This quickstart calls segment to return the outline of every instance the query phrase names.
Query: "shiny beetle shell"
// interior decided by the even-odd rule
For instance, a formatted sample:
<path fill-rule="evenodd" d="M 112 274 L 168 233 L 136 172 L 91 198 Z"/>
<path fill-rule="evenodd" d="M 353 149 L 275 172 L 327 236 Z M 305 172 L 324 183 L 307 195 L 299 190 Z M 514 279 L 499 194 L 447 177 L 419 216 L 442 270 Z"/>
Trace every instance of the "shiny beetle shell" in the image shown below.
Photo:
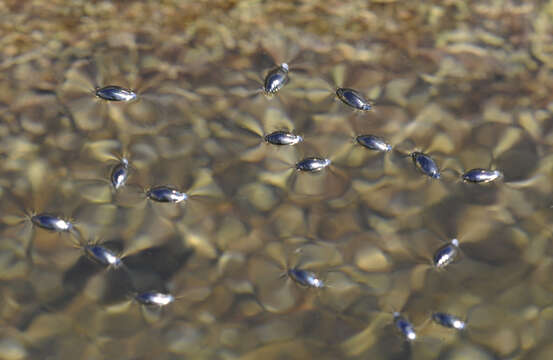
<path fill-rule="evenodd" d="M 458 330 L 462 330 L 466 328 L 466 323 L 462 320 L 452 315 L 445 313 L 437 312 L 432 314 L 432 317 L 433 321 L 442 326 L 449 328 L 453 328 Z"/>
<path fill-rule="evenodd" d="M 433 265 L 438 269 L 442 269 L 449 265 L 456 259 L 459 253 L 459 243 L 457 239 L 453 239 L 451 242 L 441 247 L 434 253 L 433 258 Z"/>
<path fill-rule="evenodd" d="M 417 336 L 413 326 L 410 322 L 398 313 L 394 313 L 394 322 L 396 326 L 400 331 L 402 333 L 406 340 L 410 341 L 414 341 L 415 340 Z"/>
<path fill-rule="evenodd" d="M 290 133 L 283 131 L 275 131 L 265 136 L 265 141 L 271 144 L 276 145 L 294 145 L 304 140 L 301 136 Z"/>
<path fill-rule="evenodd" d="M 265 78 L 264 85 L 264 90 L 266 94 L 272 95 L 276 93 L 288 82 L 289 78 L 288 74 L 289 70 L 288 64 L 284 63 L 282 65 L 270 71 Z"/>
<path fill-rule="evenodd" d="M 96 89 L 95 95 L 104 100 L 118 102 L 129 102 L 136 99 L 137 95 L 134 91 L 118 86 L 113 85 L 109 85 L 101 88 Z"/>
<path fill-rule="evenodd" d="M 134 298 L 141 304 L 148 306 L 157 306 L 162 307 L 171 304 L 175 299 L 173 295 L 164 293 L 156 292 L 147 292 L 139 294 Z"/>
<path fill-rule="evenodd" d="M 73 226 L 70 222 L 49 214 L 39 214 L 31 217 L 31 221 L 37 226 L 47 230 L 55 231 L 59 232 L 70 231 Z"/>
<path fill-rule="evenodd" d="M 323 281 L 317 277 L 314 273 L 309 271 L 296 268 L 292 268 L 287 271 L 289 277 L 301 286 L 317 288 L 322 288 L 324 285 Z"/>
<path fill-rule="evenodd" d="M 337 97 L 345 104 L 358 110 L 367 111 L 373 109 L 369 102 L 365 100 L 363 96 L 357 91 L 352 89 L 346 88 L 337 88 L 336 93 Z"/>
<path fill-rule="evenodd" d="M 84 247 L 84 249 L 86 254 L 92 259 L 103 265 L 112 266 L 117 267 L 121 265 L 122 263 L 121 259 L 111 251 L 103 246 L 97 245 L 88 245 Z"/>
<path fill-rule="evenodd" d="M 149 189 L 146 194 L 149 199 L 159 202 L 164 202 L 179 203 L 187 199 L 188 196 L 184 193 L 169 187 L 165 186 L 158 186 Z"/>
<path fill-rule="evenodd" d="M 320 171 L 325 168 L 331 164 L 331 160 L 323 158 L 313 157 L 309 157 L 311 158 L 306 158 L 302 160 L 296 164 L 296 169 L 301 171 L 310 172 L 316 172 Z"/>
<path fill-rule="evenodd" d="M 392 147 L 386 140 L 381 137 L 373 135 L 359 135 L 356 139 L 359 144 L 371 150 L 385 152 L 391 151 Z"/>
<path fill-rule="evenodd" d="M 114 167 L 111 174 L 111 182 L 114 188 L 117 189 L 125 185 L 127 179 L 129 174 L 128 167 L 128 160 L 124 158 L 121 162 Z"/>
<path fill-rule="evenodd" d="M 428 176 L 432 178 L 439 179 L 441 175 L 438 167 L 434 160 L 428 155 L 420 152 L 412 152 L 411 156 L 416 167 L 423 173 Z"/>
<path fill-rule="evenodd" d="M 476 168 L 468 171 L 462 175 L 462 179 L 467 182 L 478 183 L 487 183 L 499 179 L 503 176 L 501 172 L 497 170 L 489 170 L 480 168 Z"/>

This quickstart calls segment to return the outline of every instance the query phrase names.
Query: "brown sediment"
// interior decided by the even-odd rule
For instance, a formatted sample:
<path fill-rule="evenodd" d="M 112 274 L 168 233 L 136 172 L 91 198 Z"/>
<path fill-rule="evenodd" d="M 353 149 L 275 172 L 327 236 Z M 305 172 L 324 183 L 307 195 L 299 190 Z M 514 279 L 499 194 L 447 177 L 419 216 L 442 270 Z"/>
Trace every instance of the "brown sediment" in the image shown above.
<path fill-rule="evenodd" d="M 549 347 L 552 286 L 551 216 L 553 121 L 553 51 L 552 2 L 408 1 L 321 2 L 257 1 L 73 2 L 33 0 L 1 2 L 0 83 L 0 279 L 2 334 L 0 352 L 10 359 L 103 357 L 108 358 L 258 358 L 319 359 L 356 358 L 492 358 L 546 354 Z M 80 235 L 122 243 L 123 266 L 106 271 L 71 246 L 73 234 L 56 234 L 32 226 L 27 213 L 52 213 L 72 219 Z M 183 295 L 159 314 L 145 313 L 131 296 L 148 290 Z M 191 196 L 180 204 L 147 202 L 144 190 L 160 185 L 175 187 Z M 301 287 L 280 275 L 293 266 L 319 274 L 326 286 L 316 289 Z M 433 311 L 457 315 L 468 323 L 461 340 L 455 331 L 426 323 Z M 263 92 L 264 75 L 284 63 L 289 64 L 288 82 L 269 98 Z M 433 180 L 414 170 L 408 153 L 431 154 L 443 176 Z M 431 267 L 434 252 L 457 237 L 460 255 L 442 271 Z M 336 96 L 336 88 L 356 89 L 373 107 L 364 113 L 344 106 Z M 111 85 L 134 91 L 138 99 L 127 103 L 106 101 L 94 96 L 94 90 Z M 418 337 L 408 350 L 393 325 L 393 312 L 399 312 L 413 324 Z M 502 179 L 485 184 L 468 184 L 461 175 L 476 168 L 501 171 Z M 356 135 L 373 134 L 389 141 L 393 151 L 373 152 L 355 143 Z M 332 164 L 318 173 L 299 173 L 293 169 L 300 160 L 313 157 L 329 159 Z M 262 138 L 278 131 L 299 135 L 304 140 L 289 146 L 273 146 Z M 130 177 L 116 190 L 109 181 L 112 169 L 125 157 Z"/>

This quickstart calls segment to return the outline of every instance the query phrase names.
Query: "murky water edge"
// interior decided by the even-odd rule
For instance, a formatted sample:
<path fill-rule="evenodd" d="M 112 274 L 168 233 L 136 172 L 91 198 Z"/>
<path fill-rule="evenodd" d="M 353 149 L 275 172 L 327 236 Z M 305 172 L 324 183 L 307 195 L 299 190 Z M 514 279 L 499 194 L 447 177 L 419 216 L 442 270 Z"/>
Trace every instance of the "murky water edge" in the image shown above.
<path fill-rule="evenodd" d="M 368 359 L 547 359 L 552 350 L 553 305 L 551 226 L 552 125 L 553 1 L 434 1 L 404 2 L 390 1 L 319 2 L 255 1 L 80 2 L 7 1 L 0 4 L 2 38 L 0 42 L 0 359 Z M 382 151 L 368 149 L 359 136 L 373 134 Z M 281 76 L 282 88 L 266 91 L 270 74 Z M 109 101 L 114 94 L 127 98 Z"/>

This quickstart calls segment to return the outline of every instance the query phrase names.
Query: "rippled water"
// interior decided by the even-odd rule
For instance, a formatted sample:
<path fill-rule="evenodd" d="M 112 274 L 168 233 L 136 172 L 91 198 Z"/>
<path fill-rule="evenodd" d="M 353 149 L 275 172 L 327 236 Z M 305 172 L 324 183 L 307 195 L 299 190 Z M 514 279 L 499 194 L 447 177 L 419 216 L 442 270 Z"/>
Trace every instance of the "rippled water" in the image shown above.
<path fill-rule="evenodd" d="M 482 1 L 303 1 L 47 2 L 33 1 L 0 3 L 3 35 L 0 45 L 0 283 L 0 359 L 507 359 L 549 359 L 553 350 L 552 215 L 553 39 L 553 1 Z M 283 63 L 289 64 L 289 82 L 273 96 L 263 94 L 264 77 Z M 109 102 L 95 96 L 95 90 L 111 84 L 134 90 L 138 100 L 126 103 Z M 336 88 L 354 88 L 372 104 L 372 111 L 353 110 L 336 97 Z M 460 176 L 474 167 L 501 171 L 502 178 L 484 185 L 464 182 Z M 148 198 L 149 189 L 166 185 L 189 196 L 181 203 L 159 203 Z M 35 214 L 49 214 L 73 223 L 72 231 L 53 232 L 37 226 Z M 356 143 L 356 135 L 377 134 L 393 146 L 392 152 L 375 152 Z M 424 152 L 436 162 L 441 174 L 439 179 L 428 177 L 413 163 L 412 152 Z M 458 256 L 442 270 L 431 264 L 434 254 L 456 238 Z M 264 140 L 274 130 L 300 135 L 304 141 L 292 146 L 275 146 Z M 95 244 L 121 258 L 122 266 L 105 266 L 85 251 Z M 328 158 L 332 164 L 315 174 L 296 170 L 296 163 L 308 157 Z M 435 311 L 453 315 L 467 322 L 463 331 L 443 327 L 430 320 Z M 139 301 L 148 291 L 172 294 L 176 301 L 166 306 L 144 306 Z M 109 179 L 122 159 L 128 159 L 129 178 L 116 190 Z M 411 323 L 418 337 L 412 342 L 396 326 L 400 316 Z"/>

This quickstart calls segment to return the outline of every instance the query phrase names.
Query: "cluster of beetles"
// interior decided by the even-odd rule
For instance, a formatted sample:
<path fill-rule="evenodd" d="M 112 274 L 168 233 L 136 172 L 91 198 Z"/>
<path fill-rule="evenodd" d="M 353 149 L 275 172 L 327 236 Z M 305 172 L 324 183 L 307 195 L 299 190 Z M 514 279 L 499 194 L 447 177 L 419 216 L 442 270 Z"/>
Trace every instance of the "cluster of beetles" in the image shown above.
<path fill-rule="evenodd" d="M 116 268 L 123 266 L 123 258 L 114 252 L 100 244 L 86 244 L 80 246 L 88 257 L 94 261 L 107 267 Z M 54 215 L 43 213 L 31 216 L 31 220 L 34 225 L 47 230 L 58 232 L 69 232 L 79 235 L 71 222 Z M 95 96 L 108 102 L 133 102 L 139 97 L 135 91 L 114 84 L 95 89 Z M 289 65 L 285 63 L 269 71 L 264 80 L 263 91 L 267 96 L 274 96 L 289 80 Z M 456 260 L 460 252 L 458 239 L 454 239 L 437 249 L 432 258 L 433 266 L 440 271 Z M 145 194 L 150 200 L 165 203 L 179 203 L 188 199 L 187 194 L 169 186 L 161 186 L 151 187 Z M 372 106 L 359 91 L 349 88 L 338 88 L 335 93 L 337 98 L 349 107 L 361 111 L 370 111 Z M 439 167 L 430 155 L 416 151 L 409 154 L 415 166 L 421 173 L 434 179 L 440 179 L 441 175 Z M 326 284 L 316 273 L 296 267 L 287 270 L 286 274 L 302 287 L 323 288 Z M 142 305 L 161 307 L 171 304 L 177 298 L 168 292 L 147 291 L 135 295 L 135 300 Z M 502 173 L 498 170 L 474 168 L 461 175 L 462 181 L 474 183 L 487 183 L 503 178 Z M 292 146 L 303 141 L 302 137 L 293 133 L 279 130 L 265 135 L 264 139 L 267 143 L 279 146 Z M 364 134 L 356 137 L 358 143 L 369 150 L 379 152 L 389 152 L 393 147 L 382 137 L 371 134 Z M 294 164 L 298 172 L 320 172 L 331 164 L 331 160 L 323 157 L 308 157 Z M 110 182 L 115 190 L 124 186 L 129 175 L 129 161 L 124 158 L 112 168 Z M 442 326 L 459 330 L 465 329 L 466 323 L 459 317 L 441 312 L 436 312 L 431 315 L 432 320 Z M 394 323 L 407 341 L 414 341 L 417 337 L 414 326 L 398 312 L 393 312 Z"/>

